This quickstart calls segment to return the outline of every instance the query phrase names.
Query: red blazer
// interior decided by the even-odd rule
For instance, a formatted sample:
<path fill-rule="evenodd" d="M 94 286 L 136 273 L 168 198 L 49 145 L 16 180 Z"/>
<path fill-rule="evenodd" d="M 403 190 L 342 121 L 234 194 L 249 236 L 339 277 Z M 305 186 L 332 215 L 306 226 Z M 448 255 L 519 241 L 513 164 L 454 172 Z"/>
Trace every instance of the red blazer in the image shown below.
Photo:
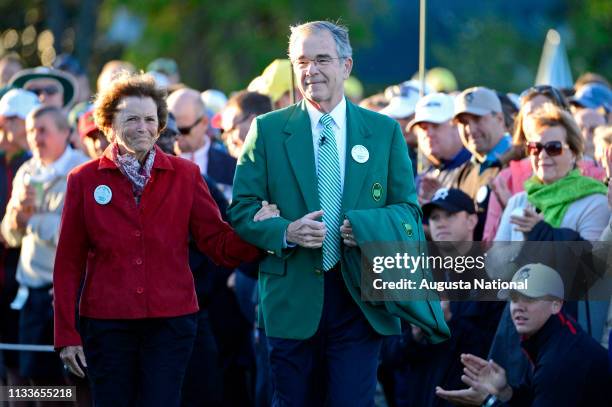
<path fill-rule="evenodd" d="M 188 263 L 188 241 L 190 232 L 198 247 L 216 263 L 227 268 L 237 267 L 242 261 L 253 261 L 259 257 L 259 250 L 243 241 L 222 218 L 196 165 L 186 160 L 166 155 L 156 147 L 156 155 L 150 178 L 143 192 L 139 207 L 135 202 L 131 184 L 112 161 L 109 147 L 101 158 L 76 167 L 69 175 L 54 269 L 55 348 L 82 344 L 75 326 L 75 310 L 80 282 L 84 279 L 79 310 L 81 316 L 104 319 L 130 319 L 178 316 L 196 312 L 198 308 L 193 279 Z M 112 190 L 112 198 L 108 204 L 98 203 L 94 197 L 94 190 L 101 185 L 107 185 Z"/>

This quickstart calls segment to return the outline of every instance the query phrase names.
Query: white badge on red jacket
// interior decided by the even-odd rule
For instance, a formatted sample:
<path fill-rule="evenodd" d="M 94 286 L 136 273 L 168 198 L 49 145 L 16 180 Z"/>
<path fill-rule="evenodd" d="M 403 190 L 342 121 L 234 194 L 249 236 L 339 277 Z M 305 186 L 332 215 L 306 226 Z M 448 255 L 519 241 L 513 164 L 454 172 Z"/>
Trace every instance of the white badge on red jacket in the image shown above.
<path fill-rule="evenodd" d="M 368 161 L 369 157 L 369 152 L 365 146 L 361 145 L 354 145 L 356 146 L 352 147 L 351 152 L 352 157 L 356 162 L 360 163 L 364 163 Z"/>
<path fill-rule="evenodd" d="M 109 203 L 111 201 L 112 197 L 112 192 L 110 188 L 106 185 L 100 185 L 98 186 L 97 186 L 94 192 L 94 198 L 97 203 L 101 205 L 105 205 Z"/>

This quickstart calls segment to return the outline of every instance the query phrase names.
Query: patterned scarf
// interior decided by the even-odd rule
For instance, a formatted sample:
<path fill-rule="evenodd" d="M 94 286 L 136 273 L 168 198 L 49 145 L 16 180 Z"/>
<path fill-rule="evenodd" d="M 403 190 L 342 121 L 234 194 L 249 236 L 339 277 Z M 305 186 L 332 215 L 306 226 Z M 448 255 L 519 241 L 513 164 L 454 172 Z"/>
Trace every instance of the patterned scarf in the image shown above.
<path fill-rule="evenodd" d="M 113 161 L 124 175 L 125 175 L 132 184 L 134 196 L 138 205 L 143 191 L 143 190 L 150 177 L 151 171 L 154 162 L 156 150 L 153 148 L 149 153 L 142 167 L 135 156 L 128 154 L 120 155 L 119 152 L 118 146 L 115 142 L 112 147 L 112 157 Z"/>

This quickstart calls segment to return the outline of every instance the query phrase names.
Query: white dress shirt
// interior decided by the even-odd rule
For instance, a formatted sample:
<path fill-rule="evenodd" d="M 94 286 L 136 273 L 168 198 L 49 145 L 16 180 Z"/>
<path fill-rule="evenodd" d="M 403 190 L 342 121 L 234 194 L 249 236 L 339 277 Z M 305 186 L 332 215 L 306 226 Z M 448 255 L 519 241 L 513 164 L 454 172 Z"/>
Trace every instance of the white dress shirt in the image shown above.
<path fill-rule="evenodd" d="M 343 97 L 336 107 L 329 113 L 333 120 L 333 132 L 334 132 L 339 161 L 341 184 L 341 191 L 343 191 L 345 170 L 346 152 L 347 127 L 346 118 L 346 111 L 347 107 L 345 97 Z M 312 137 L 314 150 L 315 168 L 318 168 L 318 155 L 320 135 L 323 129 L 320 120 L 324 113 L 315 108 L 310 102 L 305 101 L 311 123 Z"/>
<path fill-rule="evenodd" d="M 192 152 L 182 153 L 181 152 L 180 157 L 188 160 L 193 162 L 199 166 L 200 170 L 201 175 L 207 175 L 208 159 L 208 153 L 211 146 L 211 142 L 207 135 L 204 135 L 205 139 L 205 144 L 200 148 Z"/>

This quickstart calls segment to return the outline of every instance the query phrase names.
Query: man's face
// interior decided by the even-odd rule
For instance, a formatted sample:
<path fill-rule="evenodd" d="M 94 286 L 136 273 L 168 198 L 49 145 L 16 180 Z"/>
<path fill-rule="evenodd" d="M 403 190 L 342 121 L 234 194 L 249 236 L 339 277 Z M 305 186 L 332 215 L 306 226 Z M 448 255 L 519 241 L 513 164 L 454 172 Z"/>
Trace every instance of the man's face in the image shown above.
<path fill-rule="evenodd" d="M 352 66 L 352 58 L 339 59 L 335 42 L 331 34 L 325 30 L 320 32 L 304 33 L 292 43 L 291 56 L 295 73 L 298 80 L 298 87 L 305 98 L 319 106 L 325 111 L 329 111 L 340 101 L 344 94 L 344 82 L 349 76 Z"/>
<path fill-rule="evenodd" d="M 524 335 L 528 337 L 538 332 L 547 321 L 551 315 L 558 313 L 561 308 L 561 301 L 531 298 L 516 292 L 512 292 L 510 299 L 510 309 L 512 320 L 519 335 Z"/>
<path fill-rule="evenodd" d="M 138 155 L 146 153 L 152 149 L 158 137 L 158 125 L 157 106 L 151 97 L 141 97 L 129 96 L 121 99 L 117 106 L 117 111 L 113 120 L 112 131 L 120 148 L 122 153 L 126 152 L 131 154 Z"/>
<path fill-rule="evenodd" d="M 0 129 L 3 133 L 4 140 L 9 143 L 22 149 L 29 149 L 27 141 L 25 120 L 24 120 L 17 116 L 11 116 L 7 117 L 0 117 Z"/>
<path fill-rule="evenodd" d="M 237 106 L 231 106 L 223 111 L 221 125 L 223 129 L 223 137 L 228 149 L 230 155 L 235 158 L 239 158 L 242 152 L 244 142 L 252 121 L 255 116 L 253 115 L 247 115 L 241 111 Z"/>
<path fill-rule="evenodd" d="M 64 152 L 67 145 L 69 134 L 69 130 L 59 130 L 51 114 L 44 114 L 36 118 L 26 120 L 27 140 L 34 157 L 40 160 L 43 164 L 48 165 L 59 159 Z"/>
<path fill-rule="evenodd" d="M 585 155 L 592 157 L 594 154 L 594 149 L 593 140 L 595 128 L 602 125 L 605 125 L 605 117 L 597 111 L 593 109 L 581 108 L 574 113 L 574 117 L 580 129 L 585 142 Z"/>
<path fill-rule="evenodd" d="M 29 91 L 35 93 L 38 97 L 42 105 L 47 106 L 52 106 L 62 108 L 64 101 L 64 91 L 60 82 L 51 78 L 39 78 L 28 81 L 25 85 L 24 88 Z"/>
<path fill-rule="evenodd" d="M 82 138 L 82 143 L 86 151 L 87 155 L 93 159 L 99 158 L 103 154 L 104 150 L 108 147 L 109 143 L 105 135 L 101 131 L 97 130 L 90 133 L 86 136 Z"/>
<path fill-rule="evenodd" d="M 460 147 L 460 141 L 458 136 L 457 129 L 452 123 L 453 122 L 449 120 L 438 124 L 427 122 L 416 123 L 413 127 L 413 132 L 417 135 L 419 147 L 425 156 L 429 157 L 432 156 L 437 160 L 451 160 L 457 153 L 457 151 Z"/>
<path fill-rule="evenodd" d="M 174 114 L 179 132 L 175 142 L 175 150 L 177 154 L 193 152 L 204 146 L 206 142 L 206 133 L 208 126 L 208 120 L 204 111 L 198 110 L 188 98 L 184 98 L 177 101 L 170 101 L 169 106 L 169 110 Z"/>
<path fill-rule="evenodd" d="M 504 126 L 501 114 L 495 113 L 488 114 L 483 116 L 479 116 L 468 113 L 461 113 L 455 119 L 461 139 L 465 147 L 473 154 L 481 156 L 486 156 L 498 143 L 504 133 Z"/>
<path fill-rule="evenodd" d="M 430 212 L 429 221 L 430 231 L 433 241 L 437 242 L 450 241 L 454 242 L 473 241 L 473 231 L 476 225 L 477 221 L 476 215 L 471 215 L 464 211 L 451 213 L 441 208 L 435 208 Z"/>

